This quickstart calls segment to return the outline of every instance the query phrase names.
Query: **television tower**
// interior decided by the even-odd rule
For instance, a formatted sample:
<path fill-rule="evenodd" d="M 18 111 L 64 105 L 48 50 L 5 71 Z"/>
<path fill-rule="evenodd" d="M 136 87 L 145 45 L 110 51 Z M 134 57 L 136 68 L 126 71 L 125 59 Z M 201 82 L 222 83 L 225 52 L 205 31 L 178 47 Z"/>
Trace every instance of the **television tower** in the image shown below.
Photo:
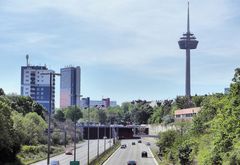
<path fill-rule="evenodd" d="M 198 44 L 198 40 L 197 42 L 196 38 L 193 33 L 190 32 L 190 28 L 189 11 L 189 1 L 188 3 L 187 20 L 187 32 L 183 34 L 183 35 L 178 42 L 180 49 L 185 49 L 186 51 L 186 73 L 185 92 L 185 96 L 189 97 L 191 96 L 191 92 L 190 75 L 190 50 L 192 49 L 196 49 Z"/>

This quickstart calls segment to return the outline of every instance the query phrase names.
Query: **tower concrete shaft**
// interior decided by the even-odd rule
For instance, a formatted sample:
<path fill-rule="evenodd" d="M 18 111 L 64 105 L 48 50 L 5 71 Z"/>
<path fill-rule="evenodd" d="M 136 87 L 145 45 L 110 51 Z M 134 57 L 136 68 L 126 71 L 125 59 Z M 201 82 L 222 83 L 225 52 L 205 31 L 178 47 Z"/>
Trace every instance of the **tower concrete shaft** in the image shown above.
<path fill-rule="evenodd" d="M 192 96 L 191 95 L 191 84 L 190 79 L 191 81 L 190 74 L 190 50 L 192 49 L 196 49 L 198 44 L 198 40 L 197 42 L 195 35 L 190 32 L 190 27 L 189 10 L 189 1 L 188 3 L 187 20 L 187 32 L 184 34 L 183 35 L 178 42 L 180 49 L 185 49 L 186 51 L 186 72 L 185 89 L 185 95 L 188 97 Z"/>
<path fill-rule="evenodd" d="M 186 73 L 185 88 L 185 95 L 189 97 L 191 96 L 191 86 L 190 77 L 191 79 L 190 74 L 191 76 L 190 71 L 190 49 L 186 49 Z"/>

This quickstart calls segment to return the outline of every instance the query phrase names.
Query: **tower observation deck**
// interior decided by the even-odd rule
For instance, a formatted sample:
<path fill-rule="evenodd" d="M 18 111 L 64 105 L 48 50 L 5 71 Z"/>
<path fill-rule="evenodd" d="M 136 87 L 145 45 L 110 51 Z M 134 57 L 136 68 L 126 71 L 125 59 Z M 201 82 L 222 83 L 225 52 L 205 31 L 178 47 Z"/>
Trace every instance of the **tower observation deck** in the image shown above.
<path fill-rule="evenodd" d="M 196 38 L 193 33 L 190 32 L 190 28 L 189 11 L 189 1 L 188 3 L 187 20 L 187 32 L 183 34 L 183 35 L 178 42 L 180 49 L 185 49 L 186 51 L 186 76 L 185 91 L 185 95 L 189 97 L 191 96 L 191 92 L 190 77 L 190 50 L 192 49 L 196 49 L 198 44 L 198 40 L 197 42 Z"/>

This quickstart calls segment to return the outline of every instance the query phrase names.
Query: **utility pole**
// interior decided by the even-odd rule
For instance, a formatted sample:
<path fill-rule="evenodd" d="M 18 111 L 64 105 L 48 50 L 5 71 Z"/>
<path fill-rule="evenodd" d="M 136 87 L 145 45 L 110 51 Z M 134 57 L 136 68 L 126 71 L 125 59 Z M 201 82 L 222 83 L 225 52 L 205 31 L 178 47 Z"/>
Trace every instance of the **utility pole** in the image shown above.
<path fill-rule="evenodd" d="M 97 157 L 99 157 L 99 127 L 100 123 L 98 123 L 98 129 L 97 133 L 98 135 L 97 148 Z"/>
<path fill-rule="evenodd" d="M 79 95 L 75 94 L 74 97 L 75 95 L 75 106 L 74 121 L 74 161 L 76 161 L 76 123 L 77 125 L 76 119 L 77 105 L 77 100 L 78 96 L 79 98 L 83 95 Z"/>
<path fill-rule="evenodd" d="M 90 161 L 89 163 L 89 157 L 90 143 L 89 139 L 90 137 L 90 131 L 89 133 L 90 129 L 89 128 L 90 124 L 89 126 L 90 118 L 90 99 L 91 98 L 87 97 L 88 107 L 88 159 L 87 157 L 88 161 L 87 160 L 88 164 L 89 165 Z"/>
<path fill-rule="evenodd" d="M 110 148 L 111 146 L 111 123 L 110 121 L 109 130 L 109 134 L 110 144 Z"/>
<path fill-rule="evenodd" d="M 51 138 L 51 134 L 50 129 L 51 125 L 51 121 L 52 105 L 52 80 L 53 76 L 59 76 L 62 74 L 50 72 L 48 73 L 43 73 L 40 75 L 49 75 L 50 79 L 50 87 L 49 94 L 50 92 L 49 99 L 49 104 L 48 119 L 48 146 L 47 161 L 47 165 L 51 164 L 50 163 L 50 159 L 51 141 L 50 142 Z"/>
<path fill-rule="evenodd" d="M 106 149 L 106 123 L 104 126 L 104 152 Z"/>

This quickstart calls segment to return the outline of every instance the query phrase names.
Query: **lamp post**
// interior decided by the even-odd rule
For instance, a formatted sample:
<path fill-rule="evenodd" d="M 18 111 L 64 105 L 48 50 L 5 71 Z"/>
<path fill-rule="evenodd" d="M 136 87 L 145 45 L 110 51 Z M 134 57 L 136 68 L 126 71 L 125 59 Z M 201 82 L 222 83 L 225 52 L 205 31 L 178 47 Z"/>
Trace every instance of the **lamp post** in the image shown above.
<path fill-rule="evenodd" d="M 110 121 L 109 130 L 109 140 L 110 138 L 109 144 L 110 142 L 110 148 L 111 146 L 111 123 Z"/>
<path fill-rule="evenodd" d="M 106 123 L 104 126 L 104 152 L 106 149 Z"/>
<path fill-rule="evenodd" d="M 51 133 L 50 131 L 51 121 L 52 105 L 52 77 L 55 76 L 61 76 L 61 74 L 52 72 L 48 72 L 50 73 L 41 73 L 41 75 L 49 75 L 50 77 L 50 87 L 49 94 L 50 92 L 49 99 L 49 104 L 48 119 L 48 146 L 47 161 L 47 165 L 51 164 L 50 163 L 50 149 L 51 141 L 50 143 Z"/>
<path fill-rule="evenodd" d="M 98 138 L 97 145 L 97 157 L 99 157 L 99 127 L 100 123 L 98 123 L 98 129 L 97 134 Z"/>
<path fill-rule="evenodd" d="M 89 131 L 90 131 L 89 127 L 90 117 L 90 99 L 91 98 L 87 97 L 87 102 L 88 108 L 87 106 L 88 110 L 88 156 L 87 161 L 88 163 L 87 164 L 89 165 L 90 161 L 89 163 L 89 156 L 90 144 L 90 140 L 89 142 L 90 135 Z"/>
<path fill-rule="evenodd" d="M 83 96 L 81 95 L 74 94 L 76 95 L 74 95 L 75 97 L 75 107 L 74 122 L 74 161 L 76 161 L 76 115 L 75 117 L 77 110 L 77 97 L 79 97 L 79 98 Z"/>

